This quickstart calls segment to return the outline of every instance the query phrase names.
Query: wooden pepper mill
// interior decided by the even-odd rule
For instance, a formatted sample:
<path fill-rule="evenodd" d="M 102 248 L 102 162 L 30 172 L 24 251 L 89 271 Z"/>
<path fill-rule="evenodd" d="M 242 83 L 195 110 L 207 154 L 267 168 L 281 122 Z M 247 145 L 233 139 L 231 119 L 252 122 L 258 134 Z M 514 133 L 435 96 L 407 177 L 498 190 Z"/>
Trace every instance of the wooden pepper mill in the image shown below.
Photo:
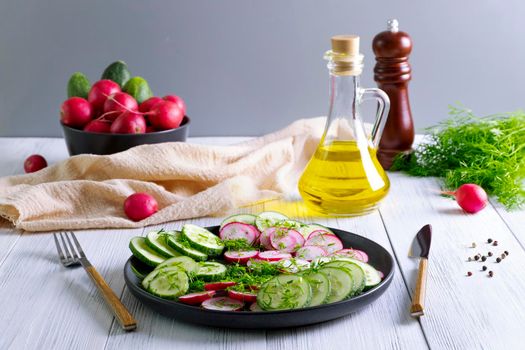
<path fill-rule="evenodd" d="M 411 79 L 411 68 L 408 62 L 408 57 L 412 49 L 412 40 L 407 33 L 399 31 L 397 19 L 388 20 L 387 30 L 376 35 L 373 40 L 373 50 L 376 57 L 376 64 L 374 70 L 374 79 L 377 83 L 379 88 L 387 93 L 390 99 L 390 110 L 379 146 L 378 159 L 384 169 L 389 169 L 395 156 L 400 153 L 410 151 L 414 138 L 414 128 L 408 96 L 408 83 Z"/>

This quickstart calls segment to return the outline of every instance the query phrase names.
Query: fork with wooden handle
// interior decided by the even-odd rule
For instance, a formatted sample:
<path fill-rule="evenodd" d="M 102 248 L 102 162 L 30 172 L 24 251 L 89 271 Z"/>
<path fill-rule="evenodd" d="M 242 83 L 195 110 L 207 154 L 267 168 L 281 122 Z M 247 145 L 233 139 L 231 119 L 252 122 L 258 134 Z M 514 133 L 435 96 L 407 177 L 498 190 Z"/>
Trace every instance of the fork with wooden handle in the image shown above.
<path fill-rule="evenodd" d="M 92 281 L 93 281 L 120 324 L 124 330 L 129 331 L 136 329 L 137 325 L 136 321 L 119 299 L 100 274 L 86 257 L 76 237 L 72 231 L 68 233 L 53 234 L 60 261 L 65 267 L 71 267 L 81 265 L 85 269 Z"/>

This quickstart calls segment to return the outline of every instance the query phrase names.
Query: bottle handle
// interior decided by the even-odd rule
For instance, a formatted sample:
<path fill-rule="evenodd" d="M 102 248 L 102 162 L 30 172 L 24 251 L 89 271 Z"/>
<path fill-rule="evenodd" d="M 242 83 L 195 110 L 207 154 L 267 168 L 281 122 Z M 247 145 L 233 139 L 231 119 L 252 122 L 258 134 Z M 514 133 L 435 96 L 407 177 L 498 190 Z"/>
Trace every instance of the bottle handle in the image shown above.
<path fill-rule="evenodd" d="M 378 106 L 376 114 L 376 119 L 373 126 L 371 134 L 372 143 L 376 149 L 378 148 L 382 133 L 387 120 L 390 107 L 390 101 L 388 96 L 383 90 L 376 88 L 367 88 L 362 90 L 362 101 L 367 100 L 373 99 L 378 101 Z"/>

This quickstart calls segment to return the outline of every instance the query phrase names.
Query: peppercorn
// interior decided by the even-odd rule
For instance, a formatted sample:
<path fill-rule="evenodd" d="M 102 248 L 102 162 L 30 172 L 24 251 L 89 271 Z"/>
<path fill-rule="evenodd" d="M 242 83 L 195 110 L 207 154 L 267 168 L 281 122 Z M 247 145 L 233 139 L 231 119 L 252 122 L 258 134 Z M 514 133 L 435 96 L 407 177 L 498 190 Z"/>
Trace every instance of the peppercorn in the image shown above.
<path fill-rule="evenodd" d="M 467 276 L 470 276 L 468 277 L 472 276 L 472 272 L 468 271 L 470 272 L 467 272 Z"/>
<path fill-rule="evenodd" d="M 471 248 L 476 248 L 476 244 L 477 243 L 473 242 L 472 241 Z"/>
<path fill-rule="evenodd" d="M 494 241 L 490 238 L 488 238 L 487 243 L 489 243 L 489 244 L 493 242 Z"/>
<path fill-rule="evenodd" d="M 482 262 L 484 262 L 488 259 L 487 258 L 486 256 L 482 256 L 481 259 Z"/>
<path fill-rule="evenodd" d="M 493 277 L 494 274 L 493 271 L 489 271 L 488 273 L 489 277 Z"/>
<path fill-rule="evenodd" d="M 482 266 L 482 271 L 486 271 L 487 270 L 487 266 Z"/>
<path fill-rule="evenodd" d="M 496 260 L 497 263 L 500 263 L 501 262 L 501 258 L 498 257 Z"/>
<path fill-rule="evenodd" d="M 509 254 L 509 252 L 508 251 L 504 251 L 504 253 L 507 257 Z"/>
<path fill-rule="evenodd" d="M 497 240 L 493 242 L 492 245 L 494 246 L 498 246 L 498 241 Z"/>
<path fill-rule="evenodd" d="M 472 259 L 471 257 L 468 257 L 468 260 L 469 262 L 473 260 Z"/>
<path fill-rule="evenodd" d="M 477 256 L 474 256 L 474 258 L 476 261 L 479 260 L 480 256 L 479 255 L 475 255 Z"/>
<path fill-rule="evenodd" d="M 489 257 L 493 256 L 493 253 L 489 251 L 488 254 Z"/>
<path fill-rule="evenodd" d="M 502 255 L 501 253 L 501 259 L 505 259 L 506 257 L 507 256 L 503 253 Z"/>

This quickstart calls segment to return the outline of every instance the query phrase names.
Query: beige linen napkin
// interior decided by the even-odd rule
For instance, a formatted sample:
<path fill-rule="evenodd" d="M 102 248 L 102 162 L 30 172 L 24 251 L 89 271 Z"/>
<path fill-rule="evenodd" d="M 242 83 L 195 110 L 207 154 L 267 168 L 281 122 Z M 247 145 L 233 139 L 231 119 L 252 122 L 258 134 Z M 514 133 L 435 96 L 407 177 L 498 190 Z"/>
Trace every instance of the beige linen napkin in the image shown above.
<path fill-rule="evenodd" d="M 31 231 L 43 231 L 67 229 L 108 228 L 130 228 L 162 223 L 170 221 L 217 214 L 239 206 L 296 192 L 297 181 L 304 167 L 316 148 L 324 128 L 325 118 L 318 118 L 298 120 L 282 130 L 232 146 L 211 146 L 183 143 L 170 143 L 140 146 L 117 154 L 105 156 L 89 155 L 75 156 L 36 173 L 9 177 L 0 179 L 0 216 L 10 221 L 16 228 Z M 123 203 L 127 196 L 135 192 L 146 192 L 154 196 L 158 202 L 160 211 L 141 222 L 129 221 L 123 211 Z"/>

